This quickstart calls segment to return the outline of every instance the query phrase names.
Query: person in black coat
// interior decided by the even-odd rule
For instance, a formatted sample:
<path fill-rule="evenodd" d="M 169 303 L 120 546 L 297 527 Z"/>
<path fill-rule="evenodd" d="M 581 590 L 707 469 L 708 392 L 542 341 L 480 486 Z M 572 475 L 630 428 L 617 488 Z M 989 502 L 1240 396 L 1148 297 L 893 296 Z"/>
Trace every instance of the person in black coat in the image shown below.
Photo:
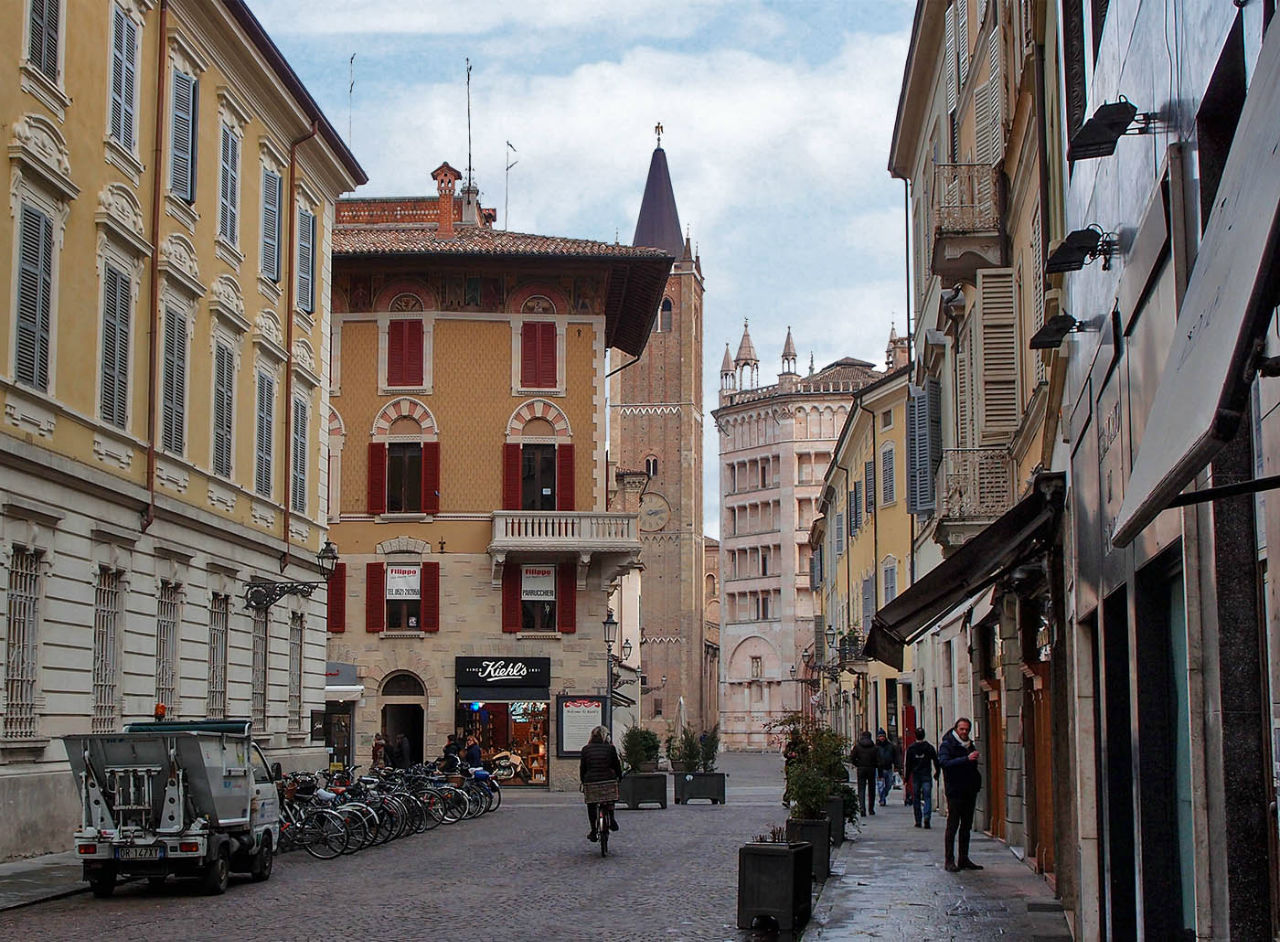
<path fill-rule="evenodd" d="M 972 723 L 968 718 L 961 717 L 943 738 L 938 749 L 938 760 L 943 773 L 948 804 L 948 815 L 945 836 L 945 870 L 952 872 L 965 869 L 980 870 L 984 868 L 969 859 L 969 846 L 977 795 L 981 787 L 981 774 L 978 767 L 979 754 L 969 737 Z M 959 836 L 959 858 L 955 856 L 954 849 L 957 832 Z"/>
<path fill-rule="evenodd" d="M 617 750 L 609 741 L 609 732 L 605 726 L 597 726 L 592 730 L 588 743 L 583 747 L 580 757 L 580 782 L 586 784 L 621 780 L 622 769 Z M 593 842 L 599 840 L 596 827 L 598 804 L 589 802 L 586 807 L 591 827 L 588 839 Z M 612 807 L 609 807 L 609 831 L 619 830 Z"/>
<path fill-rule="evenodd" d="M 904 778 L 912 785 L 912 801 L 916 827 L 931 828 L 930 822 L 932 810 L 932 787 L 941 770 L 937 750 L 925 739 L 926 731 L 918 727 L 915 731 L 915 740 L 905 753 L 904 762 Z"/>
<path fill-rule="evenodd" d="M 875 814 L 875 781 L 878 764 L 878 751 L 869 730 L 863 730 L 850 754 L 850 761 L 856 770 L 860 815 Z"/>
<path fill-rule="evenodd" d="M 482 754 L 482 749 L 477 738 L 473 735 L 467 737 L 464 759 L 467 766 L 473 769 L 482 768 L 483 763 Z"/>

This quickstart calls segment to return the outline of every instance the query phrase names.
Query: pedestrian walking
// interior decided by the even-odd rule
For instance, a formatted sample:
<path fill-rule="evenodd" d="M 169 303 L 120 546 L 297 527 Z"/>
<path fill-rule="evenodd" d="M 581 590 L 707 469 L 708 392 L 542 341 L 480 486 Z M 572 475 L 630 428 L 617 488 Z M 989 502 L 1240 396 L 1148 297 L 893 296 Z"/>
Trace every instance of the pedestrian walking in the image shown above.
<path fill-rule="evenodd" d="M 874 784 L 878 762 L 878 751 L 869 731 L 864 729 L 850 754 L 850 760 L 856 771 L 859 811 L 860 815 L 875 814 L 875 797 Z"/>
<path fill-rule="evenodd" d="M 893 786 L 895 770 L 901 766 L 901 754 L 896 745 L 889 740 L 885 731 L 882 727 L 878 731 L 876 740 L 877 758 L 876 771 L 877 775 L 879 804 L 885 806 L 888 795 Z"/>
<path fill-rule="evenodd" d="M 395 767 L 402 770 L 407 770 L 412 763 L 412 759 L 409 741 L 405 733 L 401 733 L 397 736 L 395 750 Z"/>
<path fill-rule="evenodd" d="M 969 846 L 977 795 L 981 787 L 981 774 L 978 766 L 979 754 L 969 737 L 972 725 L 968 718 L 961 717 L 943 738 L 938 749 L 938 760 L 943 771 L 948 808 L 947 824 L 945 835 L 945 870 L 952 872 L 965 869 L 980 870 L 984 868 L 969 859 Z M 954 855 L 957 833 L 959 838 L 959 856 Z"/>
<path fill-rule="evenodd" d="M 941 770 L 936 749 L 926 739 L 926 730 L 918 727 L 915 731 L 915 741 L 908 748 L 904 757 L 904 780 L 911 785 L 915 823 L 915 827 L 929 829 L 932 810 L 932 787 Z"/>

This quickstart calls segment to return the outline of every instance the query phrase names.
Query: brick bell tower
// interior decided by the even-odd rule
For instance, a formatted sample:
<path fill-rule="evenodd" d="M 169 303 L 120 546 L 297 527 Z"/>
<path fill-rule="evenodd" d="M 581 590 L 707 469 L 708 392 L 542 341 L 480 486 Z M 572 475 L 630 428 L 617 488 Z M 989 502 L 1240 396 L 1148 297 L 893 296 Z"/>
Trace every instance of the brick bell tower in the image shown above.
<path fill-rule="evenodd" d="M 702 339 L 704 284 L 699 260 L 681 229 L 659 125 L 657 146 L 653 152 L 632 245 L 661 248 L 675 258 L 649 341 L 639 361 L 611 377 L 610 455 L 619 470 L 646 473 L 638 504 L 642 551 L 642 665 L 648 682 L 642 704 L 642 723 L 662 736 L 675 730 L 681 716 L 696 729 L 709 728 L 719 721 L 714 711 L 717 664 L 706 649 L 704 616 Z"/>

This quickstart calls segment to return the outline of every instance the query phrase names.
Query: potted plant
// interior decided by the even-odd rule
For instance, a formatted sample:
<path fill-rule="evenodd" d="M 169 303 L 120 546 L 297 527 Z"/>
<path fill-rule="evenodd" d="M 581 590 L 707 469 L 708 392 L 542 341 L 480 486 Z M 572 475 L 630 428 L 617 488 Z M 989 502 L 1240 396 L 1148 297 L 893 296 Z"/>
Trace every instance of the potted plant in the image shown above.
<path fill-rule="evenodd" d="M 654 732 L 639 726 L 631 726 L 625 733 L 622 740 L 623 759 L 626 769 L 620 788 L 620 801 L 631 810 L 637 810 L 642 803 L 656 803 L 662 808 L 667 808 L 667 792 L 666 775 L 656 772 L 660 740 Z"/>
<path fill-rule="evenodd" d="M 812 867 L 812 878 L 822 881 L 828 877 L 830 862 L 831 821 L 827 818 L 827 802 L 831 792 L 831 783 L 817 764 L 812 761 L 801 761 L 793 764 L 786 772 L 787 791 L 790 814 L 786 824 L 787 838 L 792 841 L 805 841 L 813 844 Z"/>
<path fill-rule="evenodd" d="M 761 917 L 773 921 L 779 931 L 788 933 L 805 925 L 811 914 L 811 879 L 813 847 L 809 842 L 789 841 L 785 827 L 774 827 L 769 834 L 758 835 L 753 841 L 741 846 L 739 852 L 737 927 L 750 930 Z"/>
<path fill-rule="evenodd" d="M 712 804 L 724 804 L 726 796 L 726 774 L 715 770 L 719 744 L 718 725 L 698 735 L 688 726 L 682 731 L 678 751 L 686 771 L 674 773 L 675 799 L 676 804 L 684 804 L 693 799 L 704 798 L 710 800 Z"/>

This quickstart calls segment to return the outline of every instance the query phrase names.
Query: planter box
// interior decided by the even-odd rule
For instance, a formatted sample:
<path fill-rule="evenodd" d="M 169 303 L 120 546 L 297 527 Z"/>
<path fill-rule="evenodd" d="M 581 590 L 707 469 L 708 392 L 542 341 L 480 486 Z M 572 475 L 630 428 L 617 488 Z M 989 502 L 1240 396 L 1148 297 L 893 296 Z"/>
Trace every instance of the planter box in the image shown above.
<path fill-rule="evenodd" d="M 676 804 L 684 804 L 693 799 L 708 799 L 714 804 L 725 804 L 727 773 L 713 772 L 685 772 L 673 774 L 674 782 L 674 798 Z"/>
<path fill-rule="evenodd" d="M 811 914 L 811 877 L 813 847 L 805 842 L 793 843 L 754 843 L 741 846 L 738 857 L 739 864 L 737 910 L 737 927 L 743 929 L 751 929 L 757 918 L 764 917 L 775 921 L 780 932 L 787 933 L 805 926 Z"/>
<path fill-rule="evenodd" d="M 792 842 L 809 842 L 813 847 L 811 869 L 812 879 L 825 882 L 829 874 L 830 864 L 830 821 L 825 818 L 808 820 L 787 819 L 786 832 L 788 840 Z"/>
<path fill-rule="evenodd" d="M 658 771 L 658 762 L 655 758 L 654 760 L 639 762 L 635 764 L 633 771 L 640 773 L 652 773 Z"/>
<path fill-rule="evenodd" d="M 845 820 L 845 809 L 843 796 L 835 795 L 828 799 L 826 811 L 827 817 L 830 823 L 831 841 L 832 846 L 839 847 L 844 842 Z"/>
<path fill-rule="evenodd" d="M 667 807 L 667 775 L 660 773 L 640 773 L 634 772 L 623 776 L 620 783 L 621 793 L 620 802 L 626 805 L 629 810 L 636 810 L 643 803 L 658 803 L 662 809 Z"/>

